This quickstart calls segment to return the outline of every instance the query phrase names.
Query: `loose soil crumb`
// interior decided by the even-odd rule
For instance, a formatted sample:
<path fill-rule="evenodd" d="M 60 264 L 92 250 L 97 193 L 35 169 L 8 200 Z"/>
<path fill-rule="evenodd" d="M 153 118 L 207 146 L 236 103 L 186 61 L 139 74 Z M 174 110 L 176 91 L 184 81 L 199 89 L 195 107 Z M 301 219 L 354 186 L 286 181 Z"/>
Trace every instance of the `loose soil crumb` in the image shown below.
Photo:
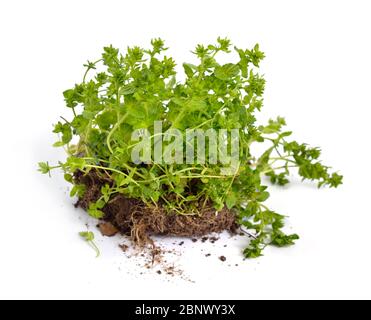
<path fill-rule="evenodd" d="M 170 266 L 166 268 L 165 271 L 168 275 L 174 276 L 176 274 L 175 269 L 175 267 L 174 266 Z"/>
<path fill-rule="evenodd" d="M 127 252 L 127 251 L 129 248 L 130 247 L 124 244 L 120 245 L 119 246 L 123 252 Z"/>
<path fill-rule="evenodd" d="M 209 238 L 210 242 L 214 244 L 215 242 L 219 240 L 220 239 L 216 237 L 213 237 Z"/>
<path fill-rule="evenodd" d="M 207 241 L 209 238 L 207 237 L 203 237 L 202 240 L 203 243 Z"/>
<path fill-rule="evenodd" d="M 156 263 L 160 263 L 162 260 L 162 255 L 161 257 L 162 252 L 158 247 L 154 247 L 152 250 L 151 255 L 152 253 L 152 266 Z"/>
<path fill-rule="evenodd" d="M 209 253 L 204 256 L 206 257 L 210 257 L 212 255 Z"/>
<path fill-rule="evenodd" d="M 192 242 L 194 242 L 194 243 L 198 241 L 198 239 L 194 238 L 193 237 Z"/>
<path fill-rule="evenodd" d="M 227 260 L 225 256 L 220 256 L 219 259 L 223 262 L 225 262 Z"/>
<path fill-rule="evenodd" d="M 144 275 L 154 273 L 166 277 L 169 282 L 169 277 L 176 277 L 188 282 L 193 282 L 184 272 L 177 264 L 175 257 L 179 256 L 180 254 L 177 250 L 173 249 L 171 250 L 163 248 L 160 246 L 151 245 L 147 245 L 143 247 L 135 246 L 124 252 L 127 258 L 132 258 L 136 263 L 137 267 L 147 270 L 141 274 Z"/>
<path fill-rule="evenodd" d="M 179 247 L 180 246 L 184 245 L 184 241 L 183 241 L 179 243 Z"/>

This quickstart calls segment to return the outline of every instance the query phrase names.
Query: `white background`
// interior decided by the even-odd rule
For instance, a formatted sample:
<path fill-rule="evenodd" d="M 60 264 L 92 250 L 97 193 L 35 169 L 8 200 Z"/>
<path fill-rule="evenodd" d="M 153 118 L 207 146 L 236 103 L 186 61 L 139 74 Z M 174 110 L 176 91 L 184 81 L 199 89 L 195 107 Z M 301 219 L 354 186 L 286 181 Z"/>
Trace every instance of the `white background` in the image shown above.
<path fill-rule="evenodd" d="M 1 158 L 0 211 L 1 215 L 0 248 L 0 298 L 93 298 L 146 299 L 229 298 L 248 299 L 271 298 L 371 298 L 371 271 L 370 149 L 371 7 L 369 1 L 236 1 L 201 0 L 173 1 L 69 1 L 15 1 L 0 1 L 0 18 Z M 233 240 L 226 237 L 216 246 L 186 243 L 178 262 L 195 283 L 176 278 L 169 279 L 150 272 L 140 276 L 141 269 L 116 248 L 121 239 L 97 238 L 103 256 L 95 260 L 94 253 L 76 234 L 83 229 L 87 219 L 83 213 L 74 209 L 67 193 L 67 185 L 57 173 L 52 180 L 36 173 L 36 162 L 63 159 L 63 151 L 50 147 L 56 138 L 50 131 L 60 115 L 68 115 L 61 92 L 81 80 L 82 64 L 100 56 L 102 46 L 112 44 L 123 49 L 128 45 L 147 45 L 151 38 L 161 36 L 172 49 L 168 51 L 179 63 L 192 58 L 190 51 L 196 44 L 213 42 L 218 35 L 230 37 L 239 47 L 251 47 L 258 41 L 267 57 L 261 67 L 267 81 L 265 107 L 261 118 L 285 116 L 297 139 L 323 148 L 323 160 L 345 175 L 344 185 L 337 190 L 319 189 L 309 184 L 301 185 L 298 180 L 285 190 L 273 188 L 269 206 L 290 216 L 290 226 L 302 236 L 297 245 L 288 249 L 267 249 L 263 258 L 243 262 L 240 253 L 246 239 Z M 215 255 L 206 259 L 200 249 L 214 250 Z M 228 260 L 224 263 L 218 260 L 218 254 L 224 254 Z M 227 266 L 237 263 L 238 267 Z"/>

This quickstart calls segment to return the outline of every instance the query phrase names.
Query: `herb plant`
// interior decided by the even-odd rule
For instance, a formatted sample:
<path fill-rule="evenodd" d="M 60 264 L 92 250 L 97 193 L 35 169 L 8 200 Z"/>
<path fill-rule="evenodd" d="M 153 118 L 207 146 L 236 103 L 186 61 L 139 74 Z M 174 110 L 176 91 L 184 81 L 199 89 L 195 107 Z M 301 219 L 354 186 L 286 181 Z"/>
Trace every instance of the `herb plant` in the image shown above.
<path fill-rule="evenodd" d="M 71 117 L 56 123 L 54 131 L 61 138 L 55 143 L 55 147 L 65 147 L 68 156 L 66 160 L 54 166 L 44 163 L 39 164 L 41 173 L 49 174 L 52 169 L 60 168 L 64 171 L 66 180 L 73 185 L 71 195 L 80 197 L 84 194 L 86 186 L 78 184 L 74 178 L 77 172 L 87 174 L 93 170 L 110 182 L 101 189 L 102 197 L 88 208 L 88 214 L 98 219 L 103 217 L 102 209 L 117 194 L 141 200 L 149 206 L 163 206 L 170 213 L 181 215 L 202 215 L 202 206 L 211 202 L 217 212 L 225 207 L 234 212 L 238 223 L 252 238 L 244 252 L 246 257 L 259 257 L 267 245 L 283 246 L 292 245 L 298 238 L 297 234 L 288 235 L 283 232 L 284 216 L 268 208 L 264 203 L 270 197 L 266 186 L 262 184 L 262 177 L 267 176 L 273 184 L 284 185 L 288 183 L 291 170 L 295 169 L 304 180 L 315 180 L 319 186 L 336 187 L 342 183 L 342 177 L 320 162 L 320 149 L 289 140 L 291 132 L 286 130 L 284 118 L 279 117 L 264 125 L 258 124 L 254 115 L 262 109 L 265 80 L 257 71 L 264 54 L 256 44 L 250 51 L 233 47 L 228 39 L 218 38 L 216 44 L 196 46 L 194 53 L 198 59 L 198 64 L 183 63 L 185 81 L 176 80 L 176 62 L 165 54 L 167 49 L 161 39 L 151 41 L 151 48 L 147 50 L 137 47 L 128 48 L 124 54 L 112 46 L 104 48 L 102 56 L 98 61 L 86 63 L 82 82 L 64 92 L 66 106 L 71 110 Z M 175 127 L 185 133 L 186 129 L 240 129 L 240 149 L 239 164 L 233 175 L 222 175 L 221 165 L 206 162 L 202 164 L 137 164 L 130 159 L 131 151 L 136 142 L 132 141 L 131 133 L 136 129 L 147 128 L 154 135 L 154 121 L 163 121 L 164 130 Z M 225 64 L 218 63 L 218 56 L 221 52 L 236 55 L 236 61 Z M 253 144 L 269 143 L 266 151 L 258 156 L 251 153 Z M 86 234 L 86 240 L 91 241 L 91 235 Z"/>

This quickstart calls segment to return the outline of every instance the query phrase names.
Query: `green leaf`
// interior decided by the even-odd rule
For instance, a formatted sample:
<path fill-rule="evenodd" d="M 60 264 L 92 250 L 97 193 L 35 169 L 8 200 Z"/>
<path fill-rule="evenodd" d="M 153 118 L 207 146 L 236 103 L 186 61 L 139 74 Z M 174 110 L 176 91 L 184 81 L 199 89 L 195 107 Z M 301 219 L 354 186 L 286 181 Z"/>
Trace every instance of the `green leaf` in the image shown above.
<path fill-rule="evenodd" d="M 121 88 L 120 89 L 119 93 L 122 95 L 130 95 L 135 93 L 136 92 L 136 88 L 134 84 L 129 84 Z"/>
<path fill-rule="evenodd" d="M 101 191 L 103 198 L 106 204 L 109 200 L 111 195 L 111 189 L 109 185 L 107 184 L 105 184 L 101 189 Z"/>
<path fill-rule="evenodd" d="M 234 64 L 229 63 L 222 66 L 217 66 L 214 71 L 215 77 L 221 80 L 226 81 L 230 80 L 237 76 L 239 74 L 240 70 L 239 66 Z"/>
<path fill-rule="evenodd" d="M 256 238 L 253 240 L 251 240 L 249 246 L 244 250 L 244 254 L 246 258 L 251 258 L 253 259 L 262 256 L 263 249 L 265 248 L 264 241 L 264 234 L 260 235 L 262 236 Z"/>
<path fill-rule="evenodd" d="M 116 124 L 117 120 L 117 113 L 113 111 L 106 111 L 97 116 L 96 121 L 96 122 L 101 129 L 104 130 L 109 130 L 112 126 Z"/>
<path fill-rule="evenodd" d="M 259 193 L 257 197 L 256 198 L 257 201 L 262 202 L 266 201 L 269 197 L 270 196 L 269 192 L 264 191 L 264 192 Z"/>
<path fill-rule="evenodd" d="M 255 247 L 251 247 L 253 248 L 247 248 L 244 250 L 244 254 L 246 258 L 250 259 L 254 259 L 262 256 L 262 253 L 263 249 Z"/>
<path fill-rule="evenodd" d="M 72 197 L 77 196 L 78 198 L 82 198 L 84 195 L 86 191 L 86 186 L 84 185 L 76 185 L 71 189 L 70 196 Z"/>
<path fill-rule="evenodd" d="M 299 239 L 299 237 L 297 234 L 287 235 L 281 232 L 278 232 L 278 233 L 274 235 L 272 240 L 271 244 L 279 247 L 290 246 L 295 244 L 295 241 Z"/>
<path fill-rule="evenodd" d="M 192 78 L 194 75 L 196 71 L 197 67 L 194 65 L 188 63 L 184 63 L 183 66 L 185 72 L 188 78 Z"/>
<path fill-rule="evenodd" d="M 343 183 L 343 176 L 338 174 L 339 173 L 333 173 L 329 179 L 328 180 L 328 184 L 332 187 L 336 188 Z"/>
<path fill-rule="evenodd" d="M 98 219 L 102 219 L 104 217 L 104 213 L 100 210 L 98 209 L 93 205 L 91 205 L 88 209 L 87 211 L 89 215 L 93 218 Z"/>
<path fill-rule="evenodd" d="M 270 119 L 268 125 L 263 127 L 263 126 L 260 127 L 260 131 L 265 134 L 270 134 L 280 132 L 281 128 L 286 125 L 286 123 L 285 119 L 281 117 L 277 117 L 277 119 L 275 120 Z M 291 134 L 291 132 L 285 132 L 284 135 L 281 136 L 282 138 Z"/>
<path fill-rule="evenodd" d="M 72 128 L 74 128 L 75 132 L 80 135 L 84 133 L 86 130 L 89 124 L 89 120 L 85 118 L 81 115 L 79 115 L 75 117 L 71 123 Z"/>
<path fill-rule="evenodd" d="M 95 238 L 94 233 L 92 232 L 80 232 L 79 235 L 87 241 L 93 241 Z"/>
<path fill-rule="evenodd" d="M 67 144 L 71 141 L 73 136 L 72 133 L 71 125 L 66 123 L 67 124 L 61 124 L 63 123 L 59 122 L 55 125 L 54 131 L 52 132 L 56 133 L 60 133 L 62 136 L 61 141 L 58 142 L 54 144 L 55 147 L 59 147 L 63 146 Z"/>
<path fill-rule="evenodd" d="M 205 100 L 199 97 L 195 97 L 191 98 L 173 98 L 172 101 L 176 104 L 180 106 L 184 109 L 183 112 L 191 112 L 200 111 L 207 108 L 207 104 L 206 104 Z"/>
<path fill-rule="evenodd" d="M 67 182 L 72 183 L 73 183 L 73 176 L 70 174 L 66 174 L 68 173 L 64 174 L 64 178 Z"/>
<path fill-rule="evenodd" d="M 49 174 L 51 169 L 50 168 L 49 164 L 46 162 L 40 162 L 39 164 L 38 162 L 39 169 L 37 170 L 43 174 Z"/>
<path fill-rule="evenodd" d="M 259 67 L 260 61 L 264 59 L 265 58 L 265 54 L 261 51 L 260 52 L 259 44 L 256 44 L 253 49 L 254 50 L 249 51 L 249 50 L 246 51 L 250 59 L 254 65 L 254 66 Z"/>
<path fill-rule="evenodd" d="M 72 156 L 67 159 L 65 166 L 69 168 L 70 171 L 74 173 L 74 172 L 78 170 L 82 171 L 85 167 L 86 166 L 86 162 L 84 159 Z"/>
<path fill-rule="evenodd" d="M 226 198 L 226 205 L 228 209 L 232 209 L 236 204 L 237 202 L 237 198 L 236 194 L 231 192 L 231 194 L 230 192 Z"/>
<path fill-rule="evenodd" d="M 222 51 L 227 52 L 227 53 L 230 52 L 229 47 L 231 46 L 231 42 L 228 38 L 224 38 L 224 39 L 220 37 L 218 37 L 217 41 L 219 45 L 218 49 Z"/>

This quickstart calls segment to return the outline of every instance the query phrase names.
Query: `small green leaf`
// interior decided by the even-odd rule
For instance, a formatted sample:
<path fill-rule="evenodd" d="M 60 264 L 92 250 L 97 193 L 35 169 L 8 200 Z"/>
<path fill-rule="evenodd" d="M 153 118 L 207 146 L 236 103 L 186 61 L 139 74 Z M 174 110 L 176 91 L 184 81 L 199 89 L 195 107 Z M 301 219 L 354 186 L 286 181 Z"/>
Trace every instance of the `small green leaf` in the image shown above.
<path fill-rule="evenodd" d="M 96 254 L 97 259 L 100 255 L 100 251 L 98 247 L 97 246 L 94 241 L 95 237 L 93 232 L 80 232 L 79 234 L 86 242 L 90 244 L 90 246 L 94 249 L 96 253 Z"/>
<path fill-rule="evenodd" d="M 68 173 L 64 174 L 64 178 L 67 182 L 72 183 L 73 183 L 73 176 L 70 174 L 66 174 Z"/>
<path fill-rule="evenodd" d="M 38 164 L 39 168 L 38 171 L 42 173 L 43 174 L 49 174 L 51 169 L 50 168 L 49 164 L 46 162 L 41 162 Z"/>
<path fill-rule="evenodd" d="M 255 259 L 262 256 L 262 253 L 263 249 L 254 247 L 255 248 L 246 248 L 244 251 L 244 256 L 249 259 Z"/>
<path fill-rule="evenodd" d="M 136 92 L 136 88 L 134 84 L 129 84 L 125 86 L 120 89 L 119 93 L 122 95 L 130 95 L 135 93 Z"/>
<path fill-rule="evenodd" d="M 192 78 L 194 75 L 197 68 L 196 66 L 191 64 L 185 63 L 184 62 L 183 67 L 185 72 L 188 78 Z"/>
<path fill-rule="evenodd" d="M 78 170 L 82 170 L 84 169 L 86 165 L 86 161 L 84 159 L 72 156 L 68 158 L 66 162 L 66 166 L 70 168 L 68 169 L 72 172 L 74 172 Z"/>
<path fill-rule="evenodd" d="M 93 241 L 95 238 L 94 233 L 92 232 L 80 232 L 79 235 L 87 241 Z"/>
<path fill-rule="evenodd" d="M 109 130 L 111 127 L 112 126 L 116 124 L 117 120 L 117 113 L 113 111 L 106 111 L 97 116 L 96 121 L 96 122 L 101 129 L 104 130 Z"/>
<path fill-rule="evenodd" d="M 70 196 L 72 197 L 77 196 L 78 198 L 82 198 L 84 195 L 86 191 L 86 186 L 84 185 L 76 185 L 71 189 Z"/>
<path fill-rule="evenodd" d="M 101 191 L 103 198 L 106 204 L 109 200 L 111 195 L 110 193 L 111 189 L 109 185 L 107 184 L 105 184 L 101 189 Z"/>
<path fill-rule="evenodd" d="M 270 196 L 269 192 L 265 191 L 264 192 L 260 192 L 256 198 L 257 201 L 262 202 L 266 201 L 269 197 Z"/>
<path fill-rule="evenodd" d="M 295 241 L 299 239 L 299 237 L 297 234 L 287 235 L 281 232 L 278 232 L 278 233 L 274 235 L 272 240 L 271 244 L 279 247 L 290 246 L 295 244 Z"/>
<path fill-rule="evenodd" d="M 231 192 L 231 194 L 230 192 L 226 198 L 226 205 L 228 209 L 231 209 L 236 205 L 237 201 L 237 197 L 235 193 Z"/>
<path fill-rule="evenodd" d="M 240 70 L 239 66 L 234 64 L 228 63 L 229 64 L 224 64 L 226 65 L 216 67 L 214 73 L 216 78 L 220 79 L 221 80 L 226 81 L 230 80 L 235 77 L 239 74 Z"/>
<path fill-rule="evenodd" d="M 54 144 L 55 147 L 59 147 L 63 146 L 67 144 L 72 140 L 73 136 L 72 132 L 71 125 L 66 123 L 67 124 L 61 124 L 63 123 L 59 122 L 58 123 L 55 127 L 53 132 L 56 133 L 58 133 L 62 135 L 61 141 L 58 142 Z"/>
<path fill-rule="evenodd" d="M 194 97 L 189 99 L 183 98 L 173 98 L 172 101 L 176 104 L 184 108 L 184 112 L 190 112 L 199 111 L 207 108 L 207 105 L 204 99 L 198 97 Z"/>
<path fill-rule="evenodd" d="M 89 207 L 87 211 L 89 215 L 93 218 L 98 219 L 102 219 L 104 217 L 104 213 L 100 210 L 94 207 Z"/>

